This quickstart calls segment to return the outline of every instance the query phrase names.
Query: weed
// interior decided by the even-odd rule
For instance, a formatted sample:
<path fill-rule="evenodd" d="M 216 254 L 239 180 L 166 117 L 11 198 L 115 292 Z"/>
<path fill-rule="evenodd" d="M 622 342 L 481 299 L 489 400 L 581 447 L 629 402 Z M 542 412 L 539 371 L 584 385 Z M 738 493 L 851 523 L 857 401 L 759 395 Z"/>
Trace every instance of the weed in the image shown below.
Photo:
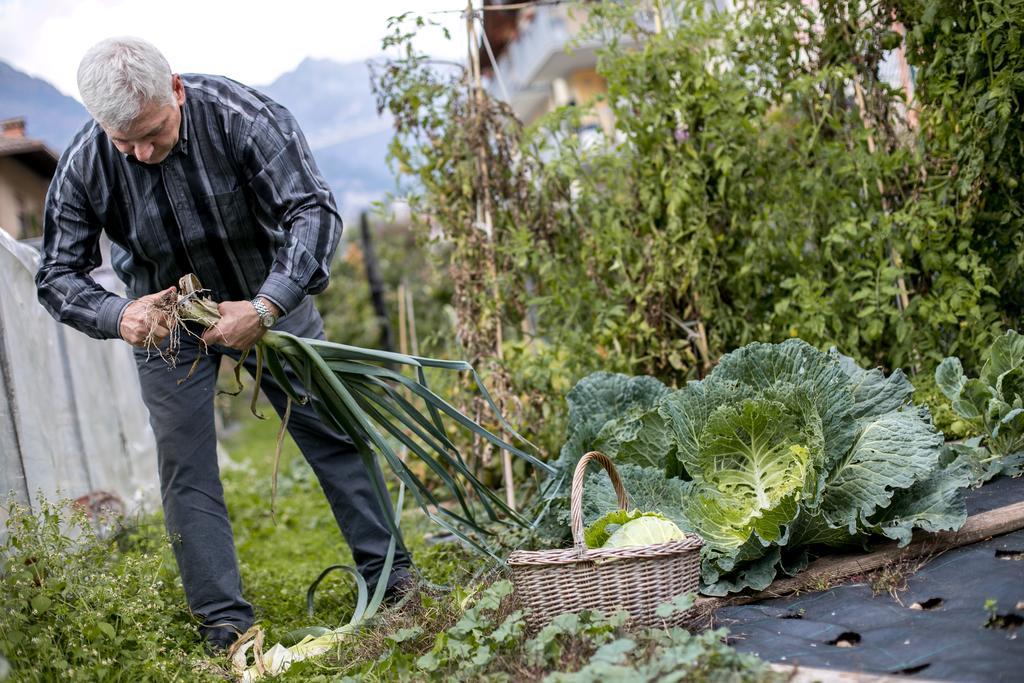
<path fill-rule="evenodd" d="M 81 680 L 120 681 L 170 680 L 180 678 L 203 680 L 207 677 L 198 669 L 202 656 L 194 635 L 193 624 L 179 595 L 181 589 L 173 565 L 164 551 L 163 532 L 145 520 L 138 521 L 113 539 L 99 539 L 85 513 L 66 504 L 41 502 L 38 514 L 22 504 L 8 503 L 7 536 L 2 548 L 0 615 L 0 654 L 9 661 L 13 678 L 22 681 Z"/>
<path fill-rule="evenodd" d="M 899 593 L 906 589 L 908 578 L 913 575 L 923 566 L 932 559 L 931 555 L 921 558 L 893 561 L 888 562 L 867 576 L 874 596 L 883 593 L 887 593 L 899 604 L 903 604 L 899 597 Z"/>

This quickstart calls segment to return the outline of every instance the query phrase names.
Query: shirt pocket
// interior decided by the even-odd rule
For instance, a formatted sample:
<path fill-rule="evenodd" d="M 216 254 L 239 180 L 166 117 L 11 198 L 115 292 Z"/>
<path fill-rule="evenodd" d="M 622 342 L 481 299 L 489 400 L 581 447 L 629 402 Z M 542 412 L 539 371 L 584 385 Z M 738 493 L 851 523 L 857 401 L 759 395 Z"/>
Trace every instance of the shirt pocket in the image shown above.
<path fill-rule="evenodd" d="M 204 196 L 200 201 L 199 213 L 208 233 L 214 228 L 222 237 L 232 241 L 246 241 L 246 236 L 251 235 L 256 226 L 254 225 L 255 219 L 249 206 L 245 191 L 241 187 L 231 191 Z"/>

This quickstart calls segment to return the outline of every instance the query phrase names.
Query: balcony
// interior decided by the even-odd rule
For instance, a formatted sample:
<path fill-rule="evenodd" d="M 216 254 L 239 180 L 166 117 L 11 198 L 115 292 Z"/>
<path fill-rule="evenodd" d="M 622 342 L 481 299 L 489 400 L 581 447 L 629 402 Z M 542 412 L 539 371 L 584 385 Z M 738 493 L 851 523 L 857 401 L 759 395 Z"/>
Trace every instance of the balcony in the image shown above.
<path fill-rule="evenodd" d="M 521 25 L 517 37 L 497 59 L 497 74 L 490 80 L 489 90 L 494 97 L 506 99 L 498 78 L 503 81 L 513 110 L 522 121 L 531 121 L 545 111 L 552 96 L 552 80 L 564 78 L 578 69 L 592 68 L 596 62 L 597 41 L 584 41 L 573 47 L 571 53 L 566 51 L 568 45 L 577 38 L 586 19 L 586 10 L 578 7 L 572 9 L 559 5 L 534 7 L 532 16 Z"/>

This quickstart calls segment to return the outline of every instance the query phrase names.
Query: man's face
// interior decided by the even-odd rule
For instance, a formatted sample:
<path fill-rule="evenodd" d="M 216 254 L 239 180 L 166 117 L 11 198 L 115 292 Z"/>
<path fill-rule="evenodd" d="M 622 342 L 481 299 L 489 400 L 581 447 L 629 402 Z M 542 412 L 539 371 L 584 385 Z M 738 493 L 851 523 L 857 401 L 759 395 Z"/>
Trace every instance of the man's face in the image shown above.
<path fill-rule="evenodd" d="M 160 104 L 150 103 L 144 106 L 133 123 L 126 130 L 116 130 L 102 127 L 115 146 L 121 153 L 132 156 L 140 162 L 148 164 L 158 164 L 166 158 L 178 141 L 181 118 L 180 106 L 184 103 L 185 97 L 184 88 L 179 76 L 176 74 L 172 76 L 172 87 L 176 104 Z"/>

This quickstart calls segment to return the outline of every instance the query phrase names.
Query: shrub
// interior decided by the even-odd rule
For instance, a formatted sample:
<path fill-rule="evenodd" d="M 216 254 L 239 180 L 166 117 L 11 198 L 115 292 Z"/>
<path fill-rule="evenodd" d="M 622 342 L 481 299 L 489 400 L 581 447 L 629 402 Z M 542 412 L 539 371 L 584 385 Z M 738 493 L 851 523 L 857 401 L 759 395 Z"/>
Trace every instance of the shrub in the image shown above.
<path fill-rule="evenodd" d="M 8 504 L 7 534 L 2 547 L 0 614 L 0 653 L 9 660 L 13 681 L 87 680 L 92 681 L 163 681 L 175 679 L 202 680 L 207 677 L 198 667 L 202 651 L 189 615 L 184 611 L 180 585 L 162 528 L 158 530 L 147 524 L 123 531 L 111 538 L 98 538 L 88 516 L 68 505 L 42 502 L 38 513 L 14 502 Z"/>

